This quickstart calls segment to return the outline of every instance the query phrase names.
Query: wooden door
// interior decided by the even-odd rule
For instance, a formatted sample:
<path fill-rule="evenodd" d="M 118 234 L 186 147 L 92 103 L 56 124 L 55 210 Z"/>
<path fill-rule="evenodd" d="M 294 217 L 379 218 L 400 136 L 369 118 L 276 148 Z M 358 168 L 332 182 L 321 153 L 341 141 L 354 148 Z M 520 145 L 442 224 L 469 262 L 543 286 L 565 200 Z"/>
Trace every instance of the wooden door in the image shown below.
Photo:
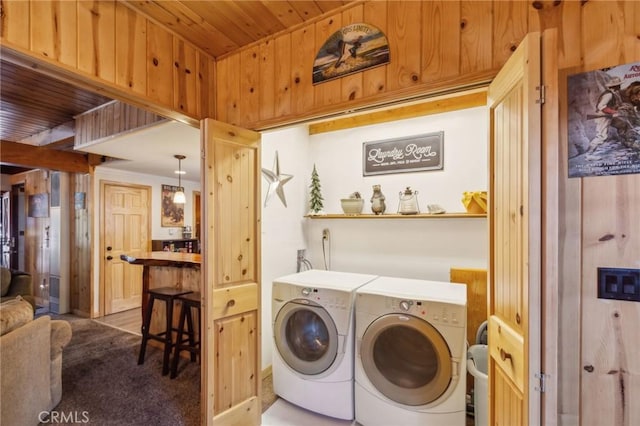
<path fill-rule="evenodd" d="M 103 182 L 101 186 L 103 213 L 101 235 L 102 246 L 101 251 L 102 262 L 101 266 L 104 295 L 104 315 L 120 312 L 141 306 L 142 290 L 142 266 L 132 265 L 120 259 L 120 254 L 126 254 L 135 257 L 139 253 L 149 251 L 150 247 L 150 204 L 151 188 L 146 186 L 128 185 Z"/>
<path fill-rule="evenodd" d="M 261 352 L 260 217 L 260 134 L 209 119 L 201 121 L 204 157 L 202 163 L 203 222 L 202 231 L 203 248 L 202 283 L 204 301 L 203 328 L 205 332 L 203 350 L 202 387 L 203 424 L 224 425 L 259 425 L 261 420 Z"/>
<path fill-rule="evenodd" d="M 536 374 L 540 371 L 540 352 L 541 198 L 541 108 L 539 88 L 541 67 L 540 56 L 540 37 L 537 32 L 527 36 L 490 85 L 488 95 L 490 118 L 489 160 L 490 164 L 489 211 L 490 250 L 489 257 L 488 339 L 489 343 L 489 412 L 491 425 L 533 425 L 540 423 L 540 394 L 534 390 Z"/>

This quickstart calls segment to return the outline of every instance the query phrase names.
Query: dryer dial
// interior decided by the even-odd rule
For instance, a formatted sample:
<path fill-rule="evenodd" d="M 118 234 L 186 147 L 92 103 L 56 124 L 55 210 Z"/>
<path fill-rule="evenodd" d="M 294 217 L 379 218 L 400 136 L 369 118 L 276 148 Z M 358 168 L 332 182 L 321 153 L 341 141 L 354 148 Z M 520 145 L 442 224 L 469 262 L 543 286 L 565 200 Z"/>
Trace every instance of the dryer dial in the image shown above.
<path fill-rule="evenodd" d="M 411 308 L 412 302 L 404 300 L 399 303 L 399 306 L 401 310 L 406 312 L 407 311 Z"/>
<path fill-rule="evenodd" d="M 309 288 L 303 288 L 301 291 L 304 296 L 309 296 L 311 293 L 311 289 Z"/>

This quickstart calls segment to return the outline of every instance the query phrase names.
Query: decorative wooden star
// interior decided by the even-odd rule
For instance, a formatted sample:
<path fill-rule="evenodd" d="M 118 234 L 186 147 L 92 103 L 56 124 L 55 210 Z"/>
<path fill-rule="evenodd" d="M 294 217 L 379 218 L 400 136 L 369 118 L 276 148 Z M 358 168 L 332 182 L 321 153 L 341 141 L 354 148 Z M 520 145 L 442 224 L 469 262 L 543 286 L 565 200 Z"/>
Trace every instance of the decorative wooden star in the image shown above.
<path fill-rule="evenodd" d="M 265 199 L 264 206 L 266 207 L 268 202 L 276 193 L 286 208 L 287 206 L 285 195 L 283 189 L 283 185 L 293 178 L 293 175 L 283 174 L 280 173 L 278 154 L 276 150 L 274 164 L 274 171 L 262 168 L 262 173 L 269 184 L 269 187 Z"/>

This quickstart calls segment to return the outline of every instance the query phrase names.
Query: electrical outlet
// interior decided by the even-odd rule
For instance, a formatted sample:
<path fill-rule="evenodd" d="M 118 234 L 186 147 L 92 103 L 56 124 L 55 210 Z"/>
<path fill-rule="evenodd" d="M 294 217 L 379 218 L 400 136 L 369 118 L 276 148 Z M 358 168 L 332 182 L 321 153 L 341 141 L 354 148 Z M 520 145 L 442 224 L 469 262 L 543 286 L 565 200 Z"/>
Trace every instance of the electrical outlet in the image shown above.
<path fill-rule="evenodd" d="M 322 234 L 322 239 L 325 240 L 329 240 L 330 236 L 329 229 L 323 229 Z"/>
<path fill-rule="evenodd" d="M 598 268 L 598 298 L 628 301 L 636 301 L 640 302 L 640 269 L 614 268 Z"/>

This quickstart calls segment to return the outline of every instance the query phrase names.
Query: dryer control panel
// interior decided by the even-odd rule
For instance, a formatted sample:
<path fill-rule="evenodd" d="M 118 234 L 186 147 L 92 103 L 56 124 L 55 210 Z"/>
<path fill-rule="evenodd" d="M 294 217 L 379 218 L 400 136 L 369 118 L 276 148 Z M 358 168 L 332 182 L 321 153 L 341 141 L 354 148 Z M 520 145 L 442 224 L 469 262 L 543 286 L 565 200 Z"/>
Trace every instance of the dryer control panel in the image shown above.
<path fill-rule="evenodd" d="M 463 306 L 433 301 L 425 301 L 409 299 L 402 299 L 390 297 L 386 299 L 388 304 L 386 308 L 390 309 L 394 312 L 401 313 L 407 313 L 426 320 L 431 323 L 462 327 L 466 326 L 466 308 Z"/>

